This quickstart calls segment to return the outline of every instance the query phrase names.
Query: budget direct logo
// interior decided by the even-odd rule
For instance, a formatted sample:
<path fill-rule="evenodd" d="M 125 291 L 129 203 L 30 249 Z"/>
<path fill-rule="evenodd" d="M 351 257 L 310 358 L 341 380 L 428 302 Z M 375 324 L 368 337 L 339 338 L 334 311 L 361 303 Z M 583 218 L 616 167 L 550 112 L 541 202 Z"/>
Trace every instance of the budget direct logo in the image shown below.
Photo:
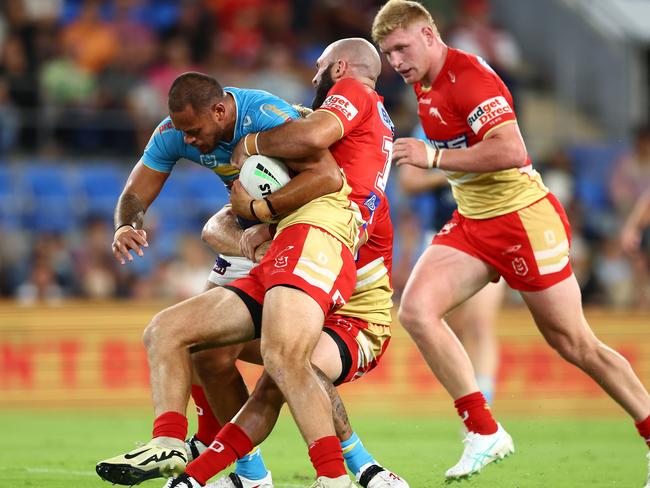
<path fill-rule="evenodd" d="M 511 107 L 503 96 L 498 96 L 487 100 L 478 105 L 470 114 L 467 119 L 468 124 L 474 133 L 478 134 L 483 127 L 501 117 L 507 114 L 512 114 L 513 112 Z"/>
<path fill-rule="evenodd" d="M 328 108 L 339 112 L 345 116 L 348 121 L 351 121 L 358 113 L 358 109 L 345 97 L 341 95 L 330 95 L 322 104 L 321 108 Z"/>

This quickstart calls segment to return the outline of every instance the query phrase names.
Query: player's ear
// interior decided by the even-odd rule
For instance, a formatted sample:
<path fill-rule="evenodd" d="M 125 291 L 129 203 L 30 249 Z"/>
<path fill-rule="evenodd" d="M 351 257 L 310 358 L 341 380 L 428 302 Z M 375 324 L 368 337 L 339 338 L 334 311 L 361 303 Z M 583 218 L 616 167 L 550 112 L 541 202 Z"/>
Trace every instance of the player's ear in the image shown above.
<path fill-rule="evenodd" d="M 219 121 L 224 119 L 225 113 L 225 105 L 221 102 L 216 102 L 212 105 L 211 110 L 211 112 L 214 118 L 214 119 Z"/>
<path fill-rule="evenodd" d="M 431 26 L 429 25 L 424 25 L 421 30 L 421 33 L 424 39 L 427 46 L 432 46 L 435 35 Z"/>
<path fill-rule="evenodd" d="M 348 67 L 349 63 L 344 59 L 338 59 L 336 63 L 335 62 L 333 77 L 337 78 L 343 75 L 346 71 Z"/>

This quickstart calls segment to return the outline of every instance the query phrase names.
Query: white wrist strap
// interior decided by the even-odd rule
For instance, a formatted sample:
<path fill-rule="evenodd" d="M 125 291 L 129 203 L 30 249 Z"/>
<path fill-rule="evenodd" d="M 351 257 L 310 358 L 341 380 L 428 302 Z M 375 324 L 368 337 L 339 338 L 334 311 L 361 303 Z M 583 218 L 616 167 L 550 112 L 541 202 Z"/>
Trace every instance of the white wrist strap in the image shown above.
<path fill-rule="evenodd" d="M 426 148 L 427 156 L 427 160 L 428 168 L 438 168 L 439 166 L 443 151 L 443 149 L 437 149 L 427 143 L 424 143 Z"/>

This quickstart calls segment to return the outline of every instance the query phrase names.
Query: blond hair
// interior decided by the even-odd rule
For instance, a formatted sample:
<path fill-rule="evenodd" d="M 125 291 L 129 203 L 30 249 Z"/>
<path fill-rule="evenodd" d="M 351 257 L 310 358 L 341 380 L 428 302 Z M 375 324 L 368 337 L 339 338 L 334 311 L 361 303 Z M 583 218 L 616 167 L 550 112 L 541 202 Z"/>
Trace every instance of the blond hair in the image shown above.
<path fill-rule="evenodd" d="M 420 2 L 409 0 L 390 0 L 379 10 L 374 19 L 372 27 L 372 37 L 375 43 L 379 43 L 394 31 L 399 28 L 405 28 L 417 21 L 423 21 L 432 27 L 435 34 L 439 35 L 434 21 L 428 10 Z"/>

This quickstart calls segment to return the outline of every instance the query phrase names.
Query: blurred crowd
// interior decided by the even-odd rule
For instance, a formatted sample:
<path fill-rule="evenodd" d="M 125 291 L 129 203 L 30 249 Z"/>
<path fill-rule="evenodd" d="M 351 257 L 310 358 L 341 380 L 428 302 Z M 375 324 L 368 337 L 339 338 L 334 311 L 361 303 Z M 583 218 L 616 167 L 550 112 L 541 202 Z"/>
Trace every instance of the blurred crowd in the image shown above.
<path fill-rule="evenodd" d="M 0 202 L 11 219 L 0 216 L 0 295 L 28 303 L 43 300 L 56 303 L 69 297 L 184 298 L 201 290 L 214 257 L 199 240 L 200 226 L 165 226 L 166 212 L 145 218 L 151 235 L 146 257 L 121 267 L 111 255 L 112 227 L 110 211 L 91 209 L 76 212 L 74 226 L 71 219 L 48 219 L 40 225 L 33 217 L 39 210 L 21 173 L 39 165 L 65 166 L 67 172 L 91 166 L 111 166 L 125 179 L 158 122 L 166 115 L 166 94 L 173 78 L 186 71 L 197 70 L 212 74 L 223 84 L 267 90 L 292 102 L 311 105 L 312 91 L 310 84 L 317 58 L 327 44 L 341 37 L 368 37 L 373 16 L 383 0 L 6 0 L 0 3 Z M 624 253 L 619 237 L 621 226 L 641 193 L 650 186 L 650 130 L 639 129 L 633 146 L 579 144 L 534 156 L 536 167 L 569 211 L 573 229 L 573 264 L 587 302 L 615 306 L 650 306 L 648 270 L 649 239 L 642 239 L 640 252 Z M 528 88 L 535 71 L 523 62 L 522 48 L 508 32 L 491 20 L 489 0 L 431 0 L 422 2 L 432 11 L 447 44 L 481 55 L 504 79 L 518 102 L 520 92 Z M 432 205 L 425 196 L 407 197 L 400 190 L 393 175 L 390 191 L 396 223 L 395 286 L 398 294 L 422 246 Z M 385 65 L 378 88 L 401 136 L 411 134 L 416 124 L 415 101 L 411 91 L 389 67 Z M 215 212 L 225 196 L 215 177 Z M 208 217 L 205 205 L 192 221 Z M 116 201 L 119 187 L 108 200 Z"/>

